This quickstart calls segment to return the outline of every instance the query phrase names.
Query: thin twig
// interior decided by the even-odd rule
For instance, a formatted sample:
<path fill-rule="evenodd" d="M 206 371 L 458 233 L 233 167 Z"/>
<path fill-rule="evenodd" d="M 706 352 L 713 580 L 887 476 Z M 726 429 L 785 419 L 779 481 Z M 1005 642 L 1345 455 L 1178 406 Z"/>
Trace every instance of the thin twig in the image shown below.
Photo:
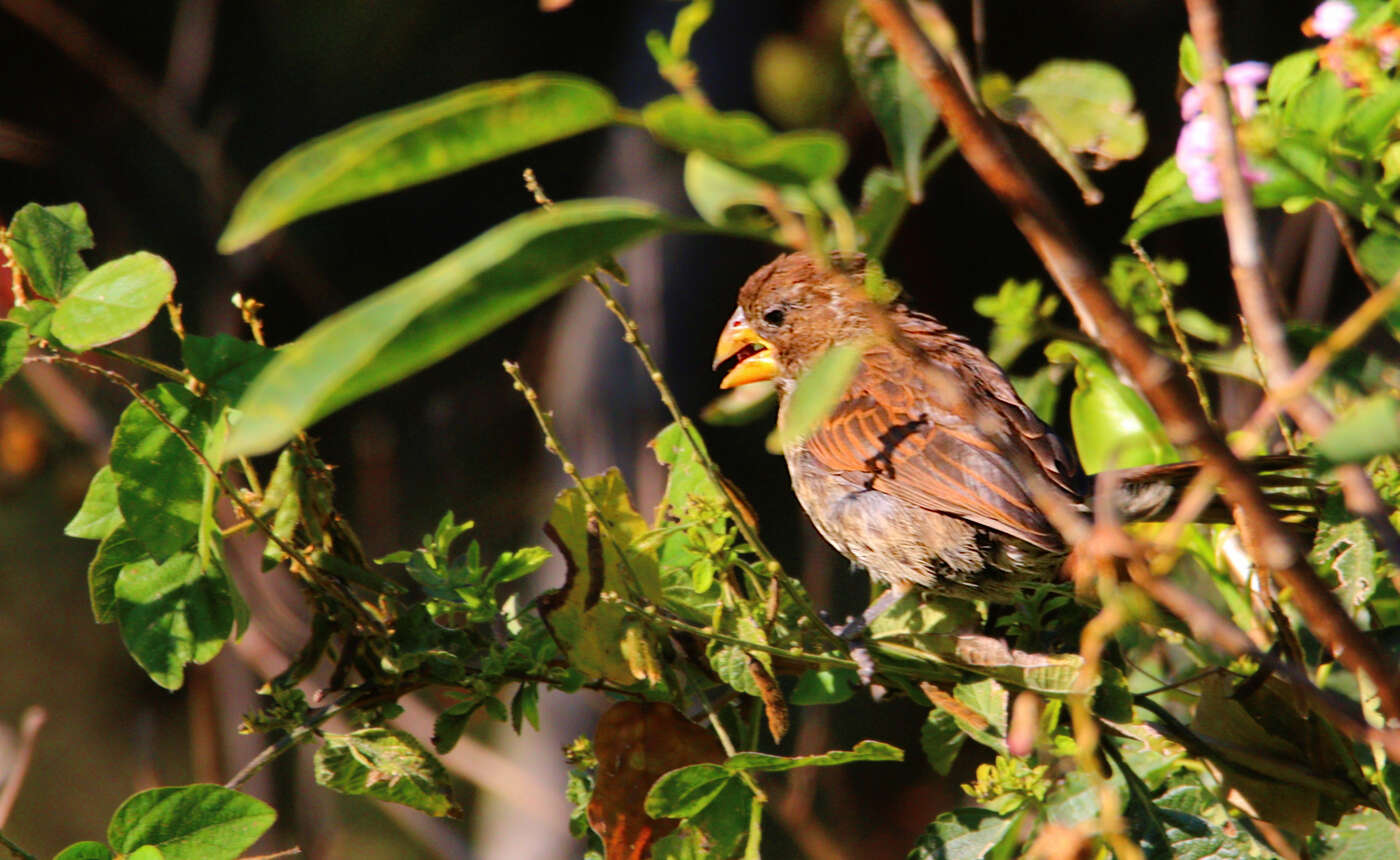
<path fill-rule="evenodd" d="M 909 67 L 962 149 L 965 159 L 1003 203 L 1077 313 L 1081 324 L 1130 374 L 1161 418 L 1172 443 L 1194 450 L 1219 472 L 1226 498 L 1254 528 L 1262 558 L 1293 591 L 1294 600 L 1312 630 L 1352 670 L 1365 672 L 1376 682 L 1387 717 L 1400 718 L 1400 691 L 1391 660 L 1358 628 L 1317 575 L 1271 509 L 1258 483 L 1206 421 L 1188 381 L 1171 360 L 1159 355 L 1103 285 L 1089 250 L 1069 226 L 1070 222 L 1019 161 L 1000 130 L 975 107 L 903 5 L 893 0 L 861 0 L 861 4 L 891 41 L 902 61 Z"/>
<path fill-rule="evenodd" d="M 4 782 L 0 792 L 0 828 L 5 825 L 13 808 L 33 757 L 39 733 L 47 719 L 47 712 L 41 706 L 29 706 L 22 714 L 19 726 L 19 746 L 8 772 L 2 775 Z"/>
<path fill-rule="evenodd" d="M 1154 260 L 1150 257 L 1137 239 L 1132 239 L 1129 244 L 1134 253 L 1157 284 L 1164 313 L 1170 329 L 1177 344 L 1185 370 L 1196 391 L 1203 412 L 1208 420 L 1214 421 L 1208 395 L 1185 334 L 1180 325 L 1168 285 L 1160 273 Z"/>
<path fill-rule="evenodd" d="M 39 860 L 36 856 L 26 851 L 6 837 L 0 832 L 0 846 L 9 851 L 11 855 L 19 860 Z"/>
<path fill-rule="evenodd" d="M 1264 363 L 1254 340 L 1247 317 L 1242 314 L 1239 318 L 1243 343 L 1248 350 L 1259 378 L 1259 384 L 1264 394 L 1266 402 L 1273 396 Z M 1289 453 L 1296 454 L 1296 449 L 1282 414 L 1275 410 L 1274 417 L 1282 440 Z M 1262 442 L 1262 427 L 1260 427 L 1260 441 Z"/>
<path fill-rule="evenodd" d="M 1368 273 L 1360 261 L 1357 243 L 1346 214 L 1336 203 L 1323 200 L 1322 204 L 1330 216 L 1349 261 L 1353 269 L 1369 292 L 1374 293 L 1381 287 L 1376 280 Z"/>

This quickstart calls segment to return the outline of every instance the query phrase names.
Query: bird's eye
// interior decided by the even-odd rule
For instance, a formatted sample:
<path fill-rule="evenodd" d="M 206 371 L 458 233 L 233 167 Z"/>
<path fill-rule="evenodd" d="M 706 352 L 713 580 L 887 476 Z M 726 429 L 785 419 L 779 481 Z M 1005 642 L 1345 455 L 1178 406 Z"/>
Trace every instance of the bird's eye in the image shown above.
<path fill-rule="evenodd" d="M 784 312 L 780 309 L 775 308 L 766 312 L 763 318 L 766 323 L 775 326 L 781 326 L 784 320 Z"/>

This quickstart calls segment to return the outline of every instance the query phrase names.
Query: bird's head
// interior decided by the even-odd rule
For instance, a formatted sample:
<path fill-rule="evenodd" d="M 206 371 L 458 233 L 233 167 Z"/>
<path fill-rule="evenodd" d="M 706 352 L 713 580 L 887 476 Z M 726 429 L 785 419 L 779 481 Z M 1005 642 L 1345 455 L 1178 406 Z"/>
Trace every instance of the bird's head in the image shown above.
<path fill-rule="evenodd" d="M 768 379 L 790 382 L 829 347 L 870 336 L 872 329 L 871 314 L 880 312 L 863 295 L 865 256 L 832 257 L 826 268 L 819 268 L 807 254 L 795 253 L 779 257 L 750 276 L 739 292 L 738 307 L 725 325 L 717 344 L 713 366 L 717 369 L 730 360 L 737 360 L 719 384 L 721 388 L 731 388 Z"/>

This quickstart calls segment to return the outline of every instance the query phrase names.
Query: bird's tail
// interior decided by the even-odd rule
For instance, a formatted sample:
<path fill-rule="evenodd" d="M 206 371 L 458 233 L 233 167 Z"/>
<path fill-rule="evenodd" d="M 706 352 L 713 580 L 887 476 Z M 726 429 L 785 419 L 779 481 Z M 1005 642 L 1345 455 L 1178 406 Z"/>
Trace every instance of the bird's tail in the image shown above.
<path fill-rule="evenodd" d="M 1176 509 L 1186 489 L 1203 467 L 1199 460 L 1180 463 L 1118 470 L 1091 478 L 1094 487 L 1114 486 L 1114 506 L 1121 519 L 1133 521 L 1161 521 L 1169 518 Z M 1286 454 L 1261 456 L 1243 460 L 1243 465 L 1254 474 L 1272 508 L 1289 527 L 1309 533 L 1316 529 L 1323 497 L 1307 457 Z M 1229 506 L 1217 494 L 1194 521 L 1210 523 L 1231 522 L 1232 518 Z"/>

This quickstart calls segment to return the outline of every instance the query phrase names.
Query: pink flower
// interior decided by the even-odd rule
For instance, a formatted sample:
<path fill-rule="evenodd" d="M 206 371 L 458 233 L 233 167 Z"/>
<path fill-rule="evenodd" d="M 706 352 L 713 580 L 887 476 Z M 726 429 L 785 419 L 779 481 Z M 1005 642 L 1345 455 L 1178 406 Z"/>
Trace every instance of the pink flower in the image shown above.
<path fill-rule="evenodd" d="M 1224 79 L 1230 91 L 1232 102 L 1238 114 L 1245 119 L 1251 118 L 1257 111 L 1258 87 L 1268 79 L 1270 68 L 1268 64 L 1256 61 L 1249 61 L 1235 64 L 1225 70 Z M 1189 121 L 1202 112 L 1204 97 L 1199 86 L 1193 86 L 1182 95 L 1181 108 L 1183 121 Z"/>
<path fill-rule="evenodd" d="M 1200 203 L 1213 202 L 1221 197 L 1220 177 L 1214 162 L 1215 150 L 1215 124 L 1209 116 L 1198 114 L 1186 123 L 1179 137 L 1176 152 L 1177 167 L 1184 173 L 1193 198 Z M 1247 182 L 1257 183 L 1270 179 L 1267 173 L 1247 162 L 1241 152 L 1240 169 Z"/>
<path fill-rule="evenodd" d="M 1340 0 L 1325 0 L 1317 6 L 1308 22 L 1311 26 L 1311 34 L 1330 40 L 1343 35 L 1356 20 L 1358 13 L 1351 3 Z"/>

